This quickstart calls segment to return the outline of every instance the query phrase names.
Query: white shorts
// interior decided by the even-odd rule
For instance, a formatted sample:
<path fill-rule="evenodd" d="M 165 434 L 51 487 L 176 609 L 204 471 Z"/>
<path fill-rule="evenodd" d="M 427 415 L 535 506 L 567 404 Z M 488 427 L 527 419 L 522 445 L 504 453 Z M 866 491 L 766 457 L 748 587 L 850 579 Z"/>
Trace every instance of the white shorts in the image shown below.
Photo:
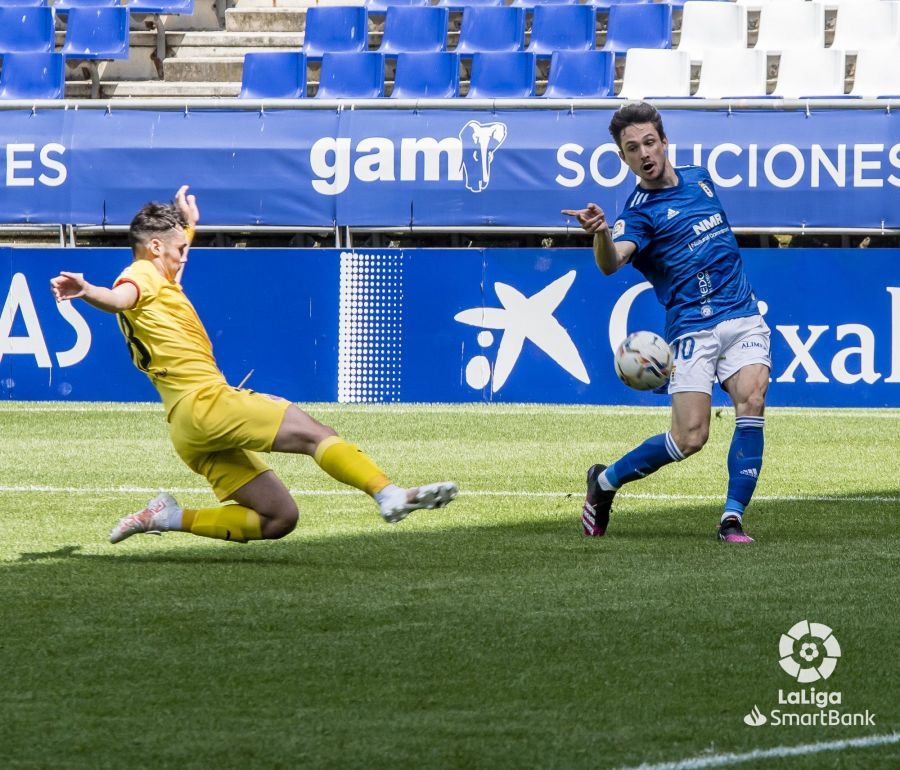
<path fill-rule="evenodd" d="M 683 392 L 701 392 L 711 395 L 713 385 L 716 380 L 721 384 L 743 367 L 753 364 L 763 364 L 771 369 L 770 346 L 770 330 L 761 316 L 754 315 L 723 321 L 710 329 L 690 332 L 680 336 L 672 344 L 674 364 L 668 388 L 668 394 Z"/>

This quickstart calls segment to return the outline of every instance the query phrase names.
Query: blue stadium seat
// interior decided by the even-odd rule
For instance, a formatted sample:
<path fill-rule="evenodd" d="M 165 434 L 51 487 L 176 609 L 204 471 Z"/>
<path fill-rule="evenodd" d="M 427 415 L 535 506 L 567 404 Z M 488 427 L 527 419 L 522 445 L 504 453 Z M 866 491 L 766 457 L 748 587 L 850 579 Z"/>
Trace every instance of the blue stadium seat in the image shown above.
<path fill-rule="evenodd" d="M 319 89 L 316 98 L 372 98 L 384 96 L 384 54 L 377 52 L 326 52 L 322 58 Z"/>
<path fill-rule="evenodd" d="M 58 14 L 64 14 L 73 8 L 119 7 L 122 4 L 117 0 L 54 0 L 53 5 L 54 11 Z M 0 5 L 4 4 L 5 0 L 0 0 Z"/>
<path fill-rule="evenodd" d="M 481 6 L 475 6 L 464 9 L 456 53 L 470 55 L 478 52 L 501 51 L 519 51 L 523 49 L 525 25 L 525 10 L 521 8 Z"/>
<path fill-rule="evenodd" d="M 390 6 L 406 6 L 423 7 L 431 5 L 430 0 L 367 0 L 365 5 L 369 16 L 384 16 Z"/>
<path fill-rule="evenodd" d="M 368 25 L 366 8 L 361 6 L 323 6 L 308 8 L 306 15 L 306 23 L 303 50 L 309 60 L 317 60 L 322 58 L 325 52 L 364 52 L 368 50 Z"/>
<path fill-rule="evenodd" d="M 128 0 L 125 5 L 132 13 L 141 13 L 161 15 L 192 15 L 194 11 L 194 0 Z"/>
<path fill-rule="evenodd" d="M 532 10 L 540 5 L 570 5 L 578 2 L 578 0 L 514 0 L 509 4 L 515 7 L 524 8 L 528 10 Z"/>
<path fill-rule="evenodd" d="M 672 18 L 672 6 L 662 3 L 626 4 L 612 6 L 609 13 L 607 37 L 603 50 L 612 51 L 618 54 L 624 53 L 630 48 L 649 48 L 664 49 L 671 48 Z"/>
<path fill-rule="evenodd" d="M 392 57 L 402 52 L 434 52 L 446 50 L 446 46 L 449 12 L 446 8 L 429 8 L 394 6 L 387 9 L 382 41 L 378 51 Z"/>
<path fill-rule="evenodd" d="M 547 88 L 543 96 L 549 98 L 605 98 L 614 96 L 615 54 L 605 51 L 558 51 L 553 53 L 550 66 Z"/>
<path fill-rule="evenodd" d="M 415 53 L 400 53 L 397 58 L 392 98 L 412 99 L 425 98 L 453 98 L 459 96 L 459 57 L 453 52 L 417 52 Z"/>
<path fill-rule="evenodd" d="M 52 9 L 48 7 L 0 7 L 0 53 L 35 52 L 52 52 L 54 47 L 54 17 Z"/>
<path fill-rule="evenodd" d="M 477 6 L 482 7 L 480 6 L 496 7 L 505 5 L 505 0 L 438 0 L 436 6 L 446 8 L 452 11 L 459 11 L 464 12 L 466 8 Z"/>
<path fill-rule="evenodd" d="M 593 5 L 595 10 L 608 12 L 613 5 L 626 4 L 643 4 L 655 2 L 653 0 L 587 0 L 588 4 Z"/>
<path fill-rule="evenodd" d="M 49 6 L 50 4 L 49 0 L 0 0 L 0 7 L 38 7 Z"/>
<path fill-rule="evenodd" d="M 90 59 L 127 59 L 129 48 L 129 11 L 123 7 L 86 7 L 84 8 L 71 8 L 68 14 L 65 42 L 61 51 L 67 58 Z"/>
<path fill-rule="evenodd" d="M 486 52 L 473 55 L 468 98 L 522 98 L 535 96 L 535 54 L 527 52 Z"/>
<path fill-rule="evenodd" d="M 572 4 L 570 5 L 539 5 L 535 7 L 532 25 L 531 39 L 527 50 L 541 57 L 550 57 L 555 50 L 577 50 L 586 51 L 595 49 L 596 21 L 596 12 L 592 6 Z"/>
<path fill-rule="evenodd" d="M 0 69 L 0 99 L 60 99 L 64 97 L 64 56 L 59 53 L 7 53 L 2 56 L 2 69 Z"/>
<path fill-rule="evenodd" d="M 257 99 L 276 98 L 292 99 L 305 97 L 307 90 L 307 77 L 306 56 L 301 52 L 255 52 L 246 54 L 244 60 L 240 97 Z"/>

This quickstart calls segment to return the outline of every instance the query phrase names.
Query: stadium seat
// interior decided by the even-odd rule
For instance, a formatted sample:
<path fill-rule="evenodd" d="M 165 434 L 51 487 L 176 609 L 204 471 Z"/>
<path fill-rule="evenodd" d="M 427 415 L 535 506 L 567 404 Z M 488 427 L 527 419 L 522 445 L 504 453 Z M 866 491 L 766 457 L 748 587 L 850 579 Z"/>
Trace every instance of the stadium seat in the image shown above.
<path fill-rule="evenodd" d="M 615 70 L 615 54 L 604 51 L 558 51 L 553 53 L 551 60 L 547 87 L 543 96 L 547 98 L 604 98 L 613 97 Z"/>
<path fill-rule="evenodd" d="M 384 95 L 384 55 L 379 52 L 326 52 L 322 58 L 319 88 L 316 95 L 317 98 L 376 98 Z"/>
<path fill-rule="evenodd" d="M 415 53 L 400 53 L 397 58 L 392 98 L 412 99 L 427 98 L 453 98 L 459 96 L 459 58 L 456 53 L 446 52 L 417 52 Z"/>
<path fill-rule="evenodd" d="M 824 48 L 824 6 L 817 2 L 804 2 L 800 0 L 785 0 L 784 2 L 768 3 L 760 11 L 758 39 L 754 47 L 770 54 L 777 54 L 784 50 Z"/>
<path fill-rule="evenodd" d="M 698 89 L 695 96 L 701 98 L 715 99 L 730 97 L 765 97 L 767 90 L 767 57 L 764 51 L 752 49 L 712 49 L 705 52 L 701 69 Z"/>
<path fill-rule="evenodd" d="M 73 8 L 110 7 L 118 7 L 122 4 L 117 0 L 54 0 L 53 5 L 54 11 L 58 14 L 64 14 Z M 4 0 L 0 0 L 0 5 L 4 5 Z"/>
<path fill-rule="evenodd" d="M 378 51 L 388 56 L 394 57 L 401 52 L 434 52 L 446 50 L 446 46 L 449 12 L 446 8 L 393 6 L 387 10 L 382 41 Z"/>
<path fill-rule="evenodd" d="M 684 4 L 680 40 L 676 50 L 687 51 L 691 56 L 692 62 L 702 62 L 705 50 L 717 48 L 732 49 L 745 49 L 747 45 L 747 25 L 746 10 L 741 6 L 728 2 L 716 2 L 692 0 Z"/>
<path fill-rule="evenodd" d="M 473 54 L 468 98 L 522 98 L 535 96 L 535 57 L 533 53 L 525 52 L 487 52 Z"/>
<path fill-rule="evenodd" d="M 52 52 L 54 47 L 54 17 L 52 9 L 48 7 L 0 7 L 0 53 Z"/>
<path fill-rule="evenodd" d="M 870 2 L 849 2 L 845 0 L 838 5 L 832 47 L 850 53 L 854 53 L 864 48 L 873 49 L 884 47 L 900 48 L 900 3 L 883 0 Z"/>
<path fill-rule="evenodd" d="M 626 54 L 623 81 L 619 97 L 629 99 L 642 99 L 650 97 L 689 97 L 691 84 L 691 56 L 685 51 L 657 49 L 631 48 Z"/>
<path fill-rule="evenodd" d="M 510 4 L 511 6 L 516 7 L 523 8 L 527 10 L 534 10 L 537 6 L 544 5 L 570 5 L 579 1 L 577 0 L 513 0 Z"/>
<path fill-rule="evenodd" d="M 306 97 L 307 88 L 307 75 L 306 56 L 301 52 L 255 52 L 245 54 L 244 61 L 240 97 L 256 99 L 275 98 L 293 99 Z"/>
<path fill-rule="evenodd" d="M 772 96 L 785 98 L 844 96 L 845 58 L 844 52 L 830 48 L 826 49 L 787 50 L 781 53 L 777 82 Z"/>
<path fill-rule="evenodd" d="M 438 0 L 435 6 L 446 8 L 451 11 L 460 11 L 464 12 L 468 7 L 495 7 L 505 5 L 505 0 Z"/>
<path fill-rule="evenodd" d="M 8 53 L 2 55 L 2 68 L 0 68 L 0 99 L 60 99 L 64 97 L 64 56 L 59 53 Z"/>
<path fill-rule="evenodd" d="M 456 53 L 470 55 L 478 52 L 501 51 L 521 51 L 524 45 L 525 13 L 523 8 L 480 6 L 474 6 L 464 9 Z"/>
<path fill-rule="evenodd" d="M 540 57 L 551 57 L 555 50 L 577 50 L 586 51 L 595 49 L 596 21 L 596 12 L 592 6 L 586 5 L 571 4 L 567 5 L 539 5 L 534 8 L 530 43 L 526 50 Z"/>
<path fill-rule="evenodd" d="M 67 58 L 90 59 L 124 59 L 128 57 L 129 43 L 129 11 L 123 7 L 112 8 L 108 7 L 76 8 L 72 7 L 68 13 L 65 41 L 61 51 Z"/>
<path fill-rule="evenodd" d="M 406 6 L 423 7 L 431 5 L 429 0 L 367 0 L 365 6 L 369 16 L 384 16 L 390 6 Z"/>
<path fill-rule="evenodd" d="M 596 11 L 608 12 L 613 5 L 634 4 L 645 4 L 654 2 L 654 0 L 587 0 L 588 4 L 593 6 Z"/>
<path fill-rule="evenodd" d="M 165 34 L 165 22 L 162 16 L 177 15 L 191 16 L 194 11 L 194 0 L 127 0 L 126 6 L 132 14 L 151 14 L 154 18 L 157 36 L 157 57 L 162 62 L 166 57 Z"/>
<path fill-rule="evenodd" d="M 900 47 L 895 48 L 863 49 L 858 52 L 856 60 L 855 79 L 849 95 L 853 96 L 872 98 L 887 97 L 900 97 Z"/>
<path fill-rule="evenodd" d="M 0 0 L 0 7 L 38 7 L 49 6 L 50 4 L 49 0 Z"/>
<path fill-rule="evenodd" d="M 629 48 L 649 48 L 666 49 L 671 48 L 672 18 L 671 6 L 661 3 L 651 4 L 629 4 L 613 5 L 609 13 L 607 37 L 603 50 L 624 54 Z"/>
<path fill-rule="evenodd" d="M 303 51 L 309 60 L 320 60 L 325 52 L 363 52 L 368 50 L 368 25 L 366 8 L 361 6 L 325 6 L 307 8 Z"/>

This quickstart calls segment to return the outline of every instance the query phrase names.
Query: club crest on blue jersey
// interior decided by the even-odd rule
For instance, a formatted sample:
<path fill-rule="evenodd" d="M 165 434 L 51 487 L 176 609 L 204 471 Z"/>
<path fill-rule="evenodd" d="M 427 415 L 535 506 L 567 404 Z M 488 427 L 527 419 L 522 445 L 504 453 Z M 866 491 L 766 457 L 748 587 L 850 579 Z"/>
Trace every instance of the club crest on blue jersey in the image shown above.
<path fill-rule="evenodd" d="M 703 181 L 699 181 L 698 183 L 700 187 L 703 191 L 709 198 L 713 198 L 714 194 L 712 190 L 708 184 Z"/>
<path fill-rule="evenodd" d="M 614 239 L 619 237 L 624 234 L 625 230 L 625 223 L 622 219 L 618 219 L 615 223 L 612 232 L 612 236 Z"/>

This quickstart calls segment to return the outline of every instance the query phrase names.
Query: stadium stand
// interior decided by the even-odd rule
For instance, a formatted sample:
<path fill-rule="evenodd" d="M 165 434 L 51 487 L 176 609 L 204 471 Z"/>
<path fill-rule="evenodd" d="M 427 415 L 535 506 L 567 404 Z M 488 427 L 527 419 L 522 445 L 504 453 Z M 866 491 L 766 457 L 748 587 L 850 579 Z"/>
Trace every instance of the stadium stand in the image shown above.
<path fill-rule="evenodd" d="M 68 59 L 87 61 L 90 68 L 92 88 L 91 93 L 92 98 L 99 97 L 100 79 L 97 64 L 98 60 L 127 59 L 129 51 L 129 12 L 125 7 L 95 7 L 71 8 L 68 13 L 65 40 L 61 53 Z"/>
<path fill-rule="evenodd" d="M 844 96 L 845 53 L 839 49 L 786 50 L 781 54 L 778 73 L 778 79 L 772 95 L 784 98 L 819 97 Z"/>
<path fill-rule="evenodd" d="M 54 47 L 54 17 L 52 9 L 47 7 L 0 7 L 0 53 L 52 52 Z"/>
<path fill-rule="evenodd" d="M 631 48 L 670 48 L 672 39 L 672 8 L 665 4 L 624 4 L 612 6 L 609 13 L 607 35 L 603 50 L 611 51 L 618 54 L 623 54 Z"/>
<path fill-rule="evenodd" d="M 52 7 L 57 15 L 64 14 L 73 8 L 108 7 L 118 7 L 122 5 L 118 0 L 54 0 Z"/>
<path fill-rule="evenodd" d="M 724 49 L 745 49 L 747 45 L 747 16 L 745 8 L 730 2 L 715 2 L 692 0 L 684 4 L 680 38 L 677 49 L 689 52 L 692 62 L 702 62 L 706 50 L 719 48 Z"/>
<path fill-rule="evenodd" d="M 723 49 L 713 49 L 705 52 L 699 78 L 699 84 L 695 96 L 702 98 L 714 99 L 727 97 L 748 98 L 767 96 L 767 57 L 764 51 L 752 49 L 735 50 Z"/>
<path fill-rule="evenodd" d="M 387 9 L 384 28 L 384 32 L 379 51 L 387 56 L 394 57 L 401 52 L 436 52 L 446 50 L 449 11 L 445 8 L 426 8 L 402 6 L 394 6 Z"/>
<path fill-rule="evenodd" d="M 543 96 L 549 98 L 607 98 L 612 96 L 614 92 L 615 64 L 615 54 L 605 51 L 556 51 L 552 55 L 547 86 Z"/>
<path fill-rule="evenodd" d="M 473 55 L 470 84 L 467 98 L 523 98 L 535 95 L 535 54 L 528 52 L 486 52 Z"/>
<path fill-rule="evenodd" d="M 691 58 L 687 51 L 633 48 L 626 53 L 622 87 L 619 96 L 630 99 L 641 99 L 657 97 L 689 97 L 691 88 Z"/>
<path fill-rule="evenodd" d="M 194 0 L 128 0 L 126 6 L 132 14 L 146 14 L 152 17 L 157 36 L 157 56 L 160 61 L 164 60 L 166 54 L 165 41 L 165 23 L 162 18 L 174 15 L 190 16 L 194 9 Z"/>
<path fill-rule="evenodd" d="M 479 7 L 483 6 L 492 7 L 501 6 L 505 5 L 505 0 L 438 0 L 436 6 L 446 8 L 452 11 L 461 12 L 470 7 Z M 390 2 L 390 0 L 385 1 Z"/>
<path fill-rule="evenodd" d="M 61 99 L 64 94 L 64 56 L 59 53 L 32 53 L 11 53 L 3 54 L 0 69 L 0 99 Z"/>
<path fill-rule="evenodd" d="M 417 52 L 413 53 L 400 53 L 397 58 L 392 98 L 453 98 L 459 96 L 459 55 L 451 52 Z"/>
<path fill-rule="evenodd" d="M 477 52 L 502 51 L 521 51 L 524 44 L 525 22 L 525 12 L 523 8 L 482 6 L 471 6 L 463 11 L 458 43 L 455 52 L 470 55 Z"/>
<path fill-rule="evenodd" d="M 384 55 L 379 52 L 325 52 L 322 57 L 320 81 L 316 97 L 321 98 L 372 98 L 384 96 Z"/>
<path fill-rule="evenodd" d="M 307 96 L 307 65 L 305 53 L 297 52 L 252 52 L 245 55 L 240 97 L 257 99 L 272 98 L 302 98 Z"/>
<path fill-rule="evenodd" d="M 596 22 L 596 13 L 593 6 L 570 4 L 568 5 L 539 5 L 535 7 L 533 16 L 530 42 L 526 50 L 540 57 L 550 58 L 555 50 L 592 50 L 595 46 Z"/>
<path fill-rule="evenodd" d="M 365 4 L 369 17 L 380 17 L 386 15 L 387 9 L 390 7 L 407 6 L 412 7 L 426 7 L 431 5 L 430 0 L 368 0 Z"/>

